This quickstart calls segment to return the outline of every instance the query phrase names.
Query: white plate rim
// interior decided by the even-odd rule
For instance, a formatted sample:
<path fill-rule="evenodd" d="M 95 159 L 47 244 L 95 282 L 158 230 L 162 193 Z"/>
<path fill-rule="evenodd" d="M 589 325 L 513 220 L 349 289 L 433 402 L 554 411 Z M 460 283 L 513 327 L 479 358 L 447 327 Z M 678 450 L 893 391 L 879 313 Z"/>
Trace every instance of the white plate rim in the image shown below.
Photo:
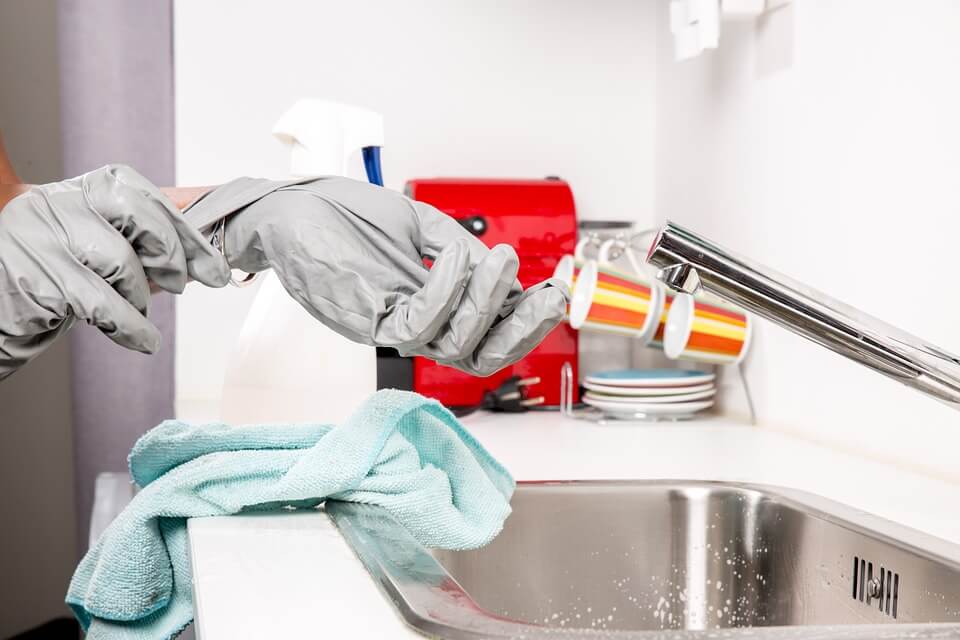
<path fill-rule="evenodd" d="M 586 404 L 614 414 L 633 414 L 642 413 L 650 415 L 687 415 L 711 407 L 715 403 L 712 399 L 692 402 L 637 405 L 627 406 L 614 403 L 601 402 L 584 399 Z"/>
<path fill-rule="evenodd" d="M 713 381 L 702 384 L 685 386 L 661 387 L 632 387 L 605 385 L 592 382 L 584 381 L 583 386 L 588 390 L 615 396 L 638 398 L 667 396 L 701 392 L 716 388 Z"/>
<path fill-rule="evenodd" d="M 637 398 L 620 396 L 608 397 L 598 397 L 595 393 L 589 392 L 584 395 L 584 400 L 589 399 L 601 402 L 609 402 L 622 406 L 626 408 L 637 405 L 654 404 L 660 405 L 665 404 L 681 404 L 685 402 L 691 402 L 712 397 L 716 394 L 716 388 L 708 390 L 676 396 L 659 396 L 644 398 Z"/>

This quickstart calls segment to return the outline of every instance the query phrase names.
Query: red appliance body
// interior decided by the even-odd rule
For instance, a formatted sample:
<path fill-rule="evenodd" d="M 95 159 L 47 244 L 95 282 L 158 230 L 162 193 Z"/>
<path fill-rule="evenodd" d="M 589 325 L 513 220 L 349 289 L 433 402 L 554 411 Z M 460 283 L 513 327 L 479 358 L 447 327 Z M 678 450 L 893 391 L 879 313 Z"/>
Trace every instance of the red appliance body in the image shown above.
<path fill-rule="evenodd" d="M 573 196 L 568 184 L 560 179 L 524 180 L 438 178 L 410 180 L 405 191 L 411 198 L 431 204 L 460 222 L 490 247 L 501 243 L 511 245 L 516 251 L 520 260 L 518 279 L 525 288 L 551 277 L 559 259 L 575 250 L 577 224 Z M 494 389 L 511 376 L 540 377 L 540 383 L 526 388 L 528 397 L 544 396 L 544 405 L 560 405 L 560 374 L 562 365 L 568 361 L 573 367 L 576 381 L 578 358 L 578 333 L 563 322 L 536 348 L 522 360 L 486 378 L 478 378 L 420 357 L 414 358 L 413 383 L 415 391 L 438 400 L 447 406 L 471 406 L 480 403 L 486 391 Z"/>

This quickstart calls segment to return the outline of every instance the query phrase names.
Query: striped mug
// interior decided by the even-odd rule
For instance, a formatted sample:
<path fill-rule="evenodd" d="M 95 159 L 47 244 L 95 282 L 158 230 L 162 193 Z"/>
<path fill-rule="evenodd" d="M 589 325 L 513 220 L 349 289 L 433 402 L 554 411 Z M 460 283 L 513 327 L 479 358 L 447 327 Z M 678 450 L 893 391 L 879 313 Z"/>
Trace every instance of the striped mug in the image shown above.
<path fill-rule="evenodd" d="M 621 335 L 648 341 L 656 330 L 664 295 L 662 287 L 644 275 L 619 269 L 612 264 L 609 258 L 610 251 L 617 241 L 612 239 L 603 243 L 596 259 L 583 259 L 582 252 L 583 241 L 577 245 L 581 255 L 564 256 L 554 275 L 572 284 L 572 298 L 568 310 L 568 318 L 572 328 Z"/>
<path fill-rule="evenodd" d="M 662 341 L 663 351 L 668 358 L 720 364 L 737 364 L 744 358 L 748 350 L 752 332 L 752 323 L 748 314 L 737 307 L 708 294 L 699 293 L 694 296 L 689 294 L 678 294 L 674 296 L 667 312 Z"/>

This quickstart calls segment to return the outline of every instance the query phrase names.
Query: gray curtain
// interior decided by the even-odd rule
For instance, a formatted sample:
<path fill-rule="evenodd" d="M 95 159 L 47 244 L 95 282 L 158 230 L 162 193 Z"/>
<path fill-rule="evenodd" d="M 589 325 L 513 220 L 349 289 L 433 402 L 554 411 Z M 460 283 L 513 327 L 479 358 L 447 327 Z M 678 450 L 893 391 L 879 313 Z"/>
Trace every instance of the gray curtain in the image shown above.
<path fill-rule="evenodd" d="M 59 0 L 60 86 L 64 175 L 73 176 L 109 163 L 128 163 L 158 185 L 172 185 L 174 180 L 174 115 L 173 88 L 172 0 L 137 2 L 126 0 Z M 162 420 L 174 416 L 174 301 L 171 295 L 154 296 L 149 317 L 163 332 L 162 352 L 150 357 L 123 350 L 90 326 L 77 327 L 70 333 L 76 501 L 79 545 L 85 550 L 96 473 L 126 469 L 126 456 L 137 437 Z"/>
<path fill-rule="evenodd" d="M 76 561 L 74 498 L 69 365 L 69 344 L 63 339 L 0 385 L 0 568 L 0 638 L 8 638 L 58 616 L 69 615 L 62 597 Z M 31 184 L 60 180 L 63 175 L 59 107 L 58 6 L 55 0 L 0 0 L 0 125 L 9 155 L 20 177 Z"/>

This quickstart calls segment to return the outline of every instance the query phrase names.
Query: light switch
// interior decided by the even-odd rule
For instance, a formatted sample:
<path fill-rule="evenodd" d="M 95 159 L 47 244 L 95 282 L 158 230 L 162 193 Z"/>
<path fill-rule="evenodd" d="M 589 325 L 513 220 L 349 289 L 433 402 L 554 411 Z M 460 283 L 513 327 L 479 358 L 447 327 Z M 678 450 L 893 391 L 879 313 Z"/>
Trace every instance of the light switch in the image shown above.
<path fill-rule="evenodd" d="M 715 49 L 719 45 L 720 29 L 720 4 L 719 0 L 694 0 L 698 5 L 696 14 L 697 16 L 697 24 L 698 40 L 702 49 Z"/>
<path fill-rule="evenodd" d="M 720 0 L 673 0 L 670 4 L 670 20 L 671 30 L 674 35 L 674 47 L 676 60 L 685 60 L 700 54 L 705 49 L 715 48 L 719 45 L 720 13 Z"/>
<path fill-rule="evenodd" d="M 679 61 L 695 57 L 707 49 L 713 49 L 719 47 L 721 20 L 754 20 L 766 13 L 792 3 L 793 0 L 671 0 L 669 7 L 670 28 L 674 36 L 674 46 L 675 58 Z"/>
<path fill-rule="evenodd" d="M 670 12 L 670 24 L 671 32 L 675 34 L 679 33 L 690 26 L 690 21 L 688 17 L 687 6 L 686 0 L 672 0 L 669 6 Z"/>
<path fill-rule="evenodd" d="M 697 29 L 695 25 L 689 25 L 674 32 L 674 45 L 675 59 L 679 61 L 686 60 L 697 56 L 704 50 L 700 44 Z"/>

